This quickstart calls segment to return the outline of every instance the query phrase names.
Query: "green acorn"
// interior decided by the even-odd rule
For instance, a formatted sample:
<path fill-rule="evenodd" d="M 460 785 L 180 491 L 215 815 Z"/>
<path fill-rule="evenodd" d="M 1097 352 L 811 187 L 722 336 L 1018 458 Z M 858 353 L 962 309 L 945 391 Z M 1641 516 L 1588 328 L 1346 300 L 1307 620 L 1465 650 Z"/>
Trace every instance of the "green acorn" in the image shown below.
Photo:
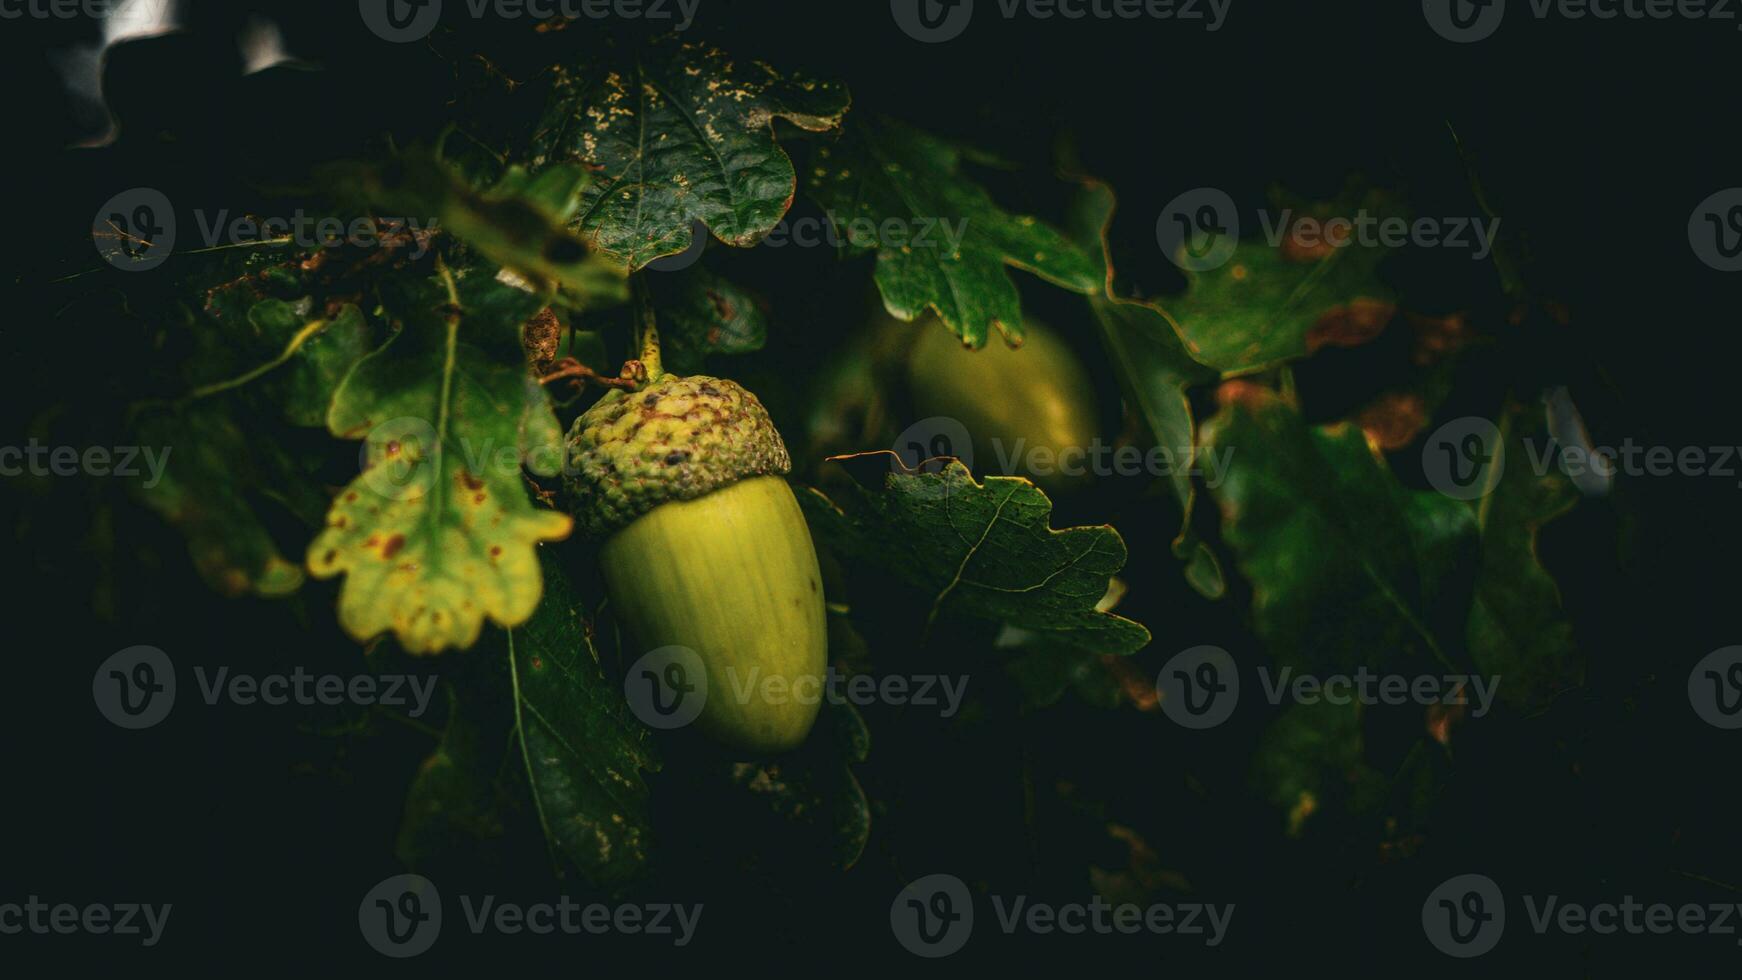
<path fill-rule="evenodd" d="M 1031 319 L 1025 321 L 1023 343 L 1015 349 L 995 336 L 980 350 L 971 350 L 933 317 L 922 318 L 906 363 L 915 407 L 922 416 L 945 416 L 960 421 L 974 441 L 976 466 L 991 473 L 1001 458 L 1015 458 L 1014 475 L 1030 476 L 1050 496 L 1077 489 L 1093 479 L 1086 473 L 1068 474 L 1055 461 L 1080 459 L 1098 437 L 1097 416 L 1088 372 L 1072 350 L 1047 327 Z M 1028 472 L 1023 462 L 1033 459 L 1050 472 Z"/>
<path fill-rule="evenodd" d="M 568 437 L 567 480 L 580 532 L 598 541 L 605 586 L 618 616 L 642 650 L 681 645 L 696 652 L 707 671 L 706 698 L 697 722 L 710 736 L 755 751 L 778 751 L 802 743 L 818 714 L 826 656 L 826 620 L 818 562 L 806 522 L 784 476 L 790 469 L 790 455 L 762 405 L 749 391 L 729 380 L 665 375 L 634 392 L 612 391 L 575 421 Z"/>

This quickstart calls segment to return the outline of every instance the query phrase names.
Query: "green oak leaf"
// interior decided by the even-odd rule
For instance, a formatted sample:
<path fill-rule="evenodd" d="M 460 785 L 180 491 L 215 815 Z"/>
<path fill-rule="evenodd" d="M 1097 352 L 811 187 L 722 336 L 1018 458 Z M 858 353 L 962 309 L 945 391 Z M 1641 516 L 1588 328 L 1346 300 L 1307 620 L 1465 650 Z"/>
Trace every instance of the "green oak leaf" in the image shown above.
<path fill-rule="evenodd" d="M 576 223 L 584 238 L 634 271 L 658 258 L 689 250 L 698 221 L 727 245 L 752 246 L 773 230 L 790 206 L 797 182 L 792 162 L 775 140 L 774 121 L 782 118 L 810 132 L 837 128 L 851 100 L 842 86 L 799 76 L 784 77 L 760 61 L 734 58 L 719 49 L 667 37 L 640 47 L 609 46 L 605 56 L 585 64 L 552 69 L 550 105 L 534 136 L 531 160 L 535 170 L 564 163 L 584 165 L 595 177 Z"/>
<path fill-rule="evenodd" d="M 676 274 L 657 277 L 654 281 L 655 302 L 661 319 L 660 335 L 662 360 L 667 370 L 682 375 L 702 372 L 708 354 L 747 354 L 761 349 L 766 342 L 768 322 L 756 295 L 699 266 Z"/>
<path fill-rule="evenodd" d="M 1073 209 L 1074 232 L 1096 258 L 1102 271 L 1103 287 L 1090 295 L 1089 304 L 1125 391 L 1151 431 L 1157 445 L 1176 453 L 1170 483 L 1182 509 L 1182 527 L 1172 546 L 1176 556 L 1185 561 L 1187 581 L 1203 596 L 1216 599 L 1226 593 L 1225 577 L 1214 551 L 1193 532 L 1192 516 L 1197 496 L 1189 465 L 1198 448 L 1197 426 L 1187 389 L 1214 381 L 1217 373 L 1195 359 L 1165 316 L 1152 306 L 1113 295 L 1113 269 L 1105 234 L 1114 213 L 1115 199 L 1111 189 L 1097 181 L 1086 184 Z"/>
<path fill-rule="evenodd" d="M 1520 707 L 1538 707 L 1559 691 L 1582 681 L 1583 665 L 1578 658 L 1571 627 L 1562 609 L 1559 588 L 1536 554 L 1539 528 L 1573 509 L 1579 496 L 1570 479 L 1557 467 L 1538 475 L 1525 444 L 1540 448 L 1550 444 L 1544 408 L 1541 403 L 1509 406 L 1500 426 L 1504 448 L 1498 468 L 1491 459 L 1483 476 L 1488 492 L 1471 503 L 1481 535 L 1480 558 L 1466 636 L 1472 658 L 1483 673 L 1505 678 L 1498 694 L 1508 703 Z"/>
<path fill-rule="evenodd" d="M 806 185 L 847 238 L 849 254 L 877 253 L 875 279 L 889 313 L 911 323 L 930 307 L 970 348 L 984 345 L 995 327 L 1013 344 L 1022 336 L 1021 300 L 1005 266 L 1022 269 L 1060 286 L 1086 295 L 1100 290 L 1102 279 L 1094 258 L 1059 231 L 1030 216 L 1010 214 L 999 207 L 982 187 L 960 174 L 962 151 L 946 142 L 890 120 L 859 117 L 838 142 L 820 147 Z"/>
<path fill-rule="evenodd" d="M 546 547 L 541 556 L 549 597 L 525 623 L 507 633 L 516 730 L 536 810 L 547 841 L 554 853 L 572 862 L 590 880 L 607 886 L 629 879 L 645 865 L 651 832 L 648 790 L 640 771 L 660 769 L 649 731 L 628 711 L 620 685 L 609 681 L 599 665 L 585 613 L 589 606 Z"/>
<path fill-rule="evenodd" d="M 1379 195 L 1371 194 L 1328 204 L 1301 205 L 1279 199 L 1273 233 L 1282 235 L 1275 246 L 1265 238 L 1242 239 L 1228 261 L 1210 270 L 1184 272 L 1188 285 L 1183 295 L 1158 302 L 1195 358 L 1228 377 L 1251 373 L 1303 357 L 1324 346 L 1348 346 L 1365 342 L 1384 328 L 1396 311 L 1393 292 L 1377 278 L 1378 267 L 1390 250 L 1378 244 L 1351 240 L 1338 247 L 1296 248 L 1289 229 L 1297 219 L 1347 217 L 1362 211 L 1381 218 L 1397 213 Z"/>
<path fill-rule="evenodd" d="M 1316 670 L 1350 669 L 1360 664 L 1396 666 L 1424 656 L 1420 666 L 1452 666 L 1469 597 L 1468 585 L 1459 580 L 1457 569 L 1471 567 L 1476 538 L 1476 519 L 1465 505 L 1437 493 L 1407 490 L 1398 483 L 1359 427 L 1348 423 L 1319 427 L 1306 424 L 1297 406 L 1278 393 L 1250 382 L 1234 381 L 1219 389 L 1220 411 L 1203 426 L 1203 443 L 1209 452 L 1229 452 L 1221 485 L 1212 489 L 1223 518 L 1223 537 L 1252 588 L 1253 625 L 1281 664 Z"/>
<path fill-rule="evenodd" d="M 868 562 L 931 595 L 930 620 L 950 611 L 1024 628 L 1079 648 L 1118 654 L 1132 653 L 1149 643 L 1150 633 L 1139 623 L 1095 608 L 1126 559 L 1125 543 L 1111 526 L 1050 528 L 1051 501 L 1027 479 L 991 476 L 981 485 L 958 460 L 948 460 L 939 472 L 906 472 L 895 453 L 879 452 L 836 459 L 856 476 L 844 509 L 813 488 L 799 496 L 814 531 L 842 554 Z"/>
<path fill-rule="evenodd" d="M 542 304 L 538 297 L 498 283 L 479 270 L 459 285 L 444 269 L 444 284 L 425 283 L 395 311 L 403 324 L 391 341 L 359 363 L 339 387 L 326 422 L 334 436 L 366 440 L 364 471 L 335 499 L 324 529 L 308 547 L 308 569 L 319 579 L 347 574 L 339 599 L 339 622 L 360 641 L 391 631 L 409 653 L 431 653 L 474 644 L 486 618 L 504 626 L 516 626 L 532 615 L 542 593 L 535 544 L 566 537 L 573 523 L 567 515 L 533 507 L 521 475 L 522 461 L 541 475 L 554 475 L 562 466 L 561 431 L 543 390 L 528 370 L 520 339 L 521 326 Z"/>

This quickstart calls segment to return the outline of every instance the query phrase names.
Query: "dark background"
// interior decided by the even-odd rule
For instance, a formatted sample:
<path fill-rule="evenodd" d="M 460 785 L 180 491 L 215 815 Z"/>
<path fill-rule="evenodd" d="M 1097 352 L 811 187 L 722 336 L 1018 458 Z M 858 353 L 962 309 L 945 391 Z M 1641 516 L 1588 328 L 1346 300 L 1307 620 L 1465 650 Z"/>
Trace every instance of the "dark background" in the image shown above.
<path fill-rule="evenodd" d="M 700 804 L 670 769 L 653 780 L 661 843 L 654 874 L 634 898 L 708 902 L 701 941 L 676 955 L 699 967 L 804 972 L 914 963 L 889 938 L 887 904 L 904 881 L 936 871 L 1058 902 L 1087 898 L 1085 867 L 1126 858 L 1104 824 L 1131 825 L 1208 900 L 1237 903 L 1233 937 L 1206 957 L 1177 943 L 1064 936 L 1023 941 L 1027 962 L 1160 968 L 1195 959 L 1341 970 L 1446 968 L 1420 937 L 1420 897 L 1448 875 L 1480 870 L 1514 893 L 1705 902 L 1742 899 L 1733 787 L 1737 735 L 1703 726 L 1687 707 L 1684 677 L 1700 656 L 1736 641 L 1735 480 L 1636 479 L 1551 528 L 1543 544 L 1589 664 L 1586 687 L 1533 717 L 1505 716 L 1461 730 L 1454 774 L 1418 852 L 1388 860 L 1359 829 L 1337 826 L 1287 841 L 1273 812 L 1244 787 L 1256 729 L 1199 735 L 1077 703 L 958 725 L 871 711 L 872 759 L 858 774 L 878 808 L 865 858 L 843 875 L 781 848 L 777 831 Z M 1214 184 L 1253 204 L 1273 180 L 1323 193 L 1353 172 L 1408 191 L 1420 214 L 1470 214 L 1468 183 L 1447 134 L 1450 123 L 1471 150 L 1497 209 L 1531 240 L 1530 290 L 1571 310 L 1572 328 L 1512 351 L 1520 377 L 1570 383 L 1599 442 L 1713 446 L 1739 442 L 1732 382 L 1737 281 L 1696 261 L 1685 228 L 1695 203 L 1742 180 L 1731 100 L 1742 34 L 1718 22 L 1534 22 L 1518 1 L 1494 39 L 1459 47 L 1432 34 L 1415 3 L 1266 4 L 1237 0 L 1219 33 L 1163 22 L 1005 22 L 984 11 L 957 41 L 921 46 L 898 31 L 884 3 L 703 3 L 694 31 L 735 52 L 846 82 L 858 111 L 882 111 L 1008 157 L 1019 177 L 987 179 L 1010 206 L 1056 214 L 1062 194 L 1046 180 L 1062 144 L 1119 192 L 1127 278 L 1163 288 L 1169 269 L 1146 243 L 1159 208 L 1181 190 Z M 103 488 L 60 480 L 48 488 L 6 486 L 10 681 L 0 691 L 7 763 L 0 831 L 0 900 L 175 902 L 165 941 L 148 958 L 232 969 L 391 968 L 358 938 L 355 900 L 388 873 L 403 792 L 430 740 L 410 729 L 346 738 L 292 712 L 190 704 L 145 734 L 115 730 L 91 706 L 90 671 L 115 649 L 146 642 L 173 652 L 186 685 L 193 664 L 355 671 L 358 649 L 331 622 L 332 583 L 311 583 L 294 603 L 219 600 L 196 581 L 178 539 L 137 512 L 119 533 L 120 572 L 93 550 L 88 529 Z M 139 356 L 121 338 L 60 332 L 50 280 L 66 273 L 98 205 L 126 186 L 160 186 L 180 205 L 256 201 L 253 179 L 348 153 L 382 132 L 433 134 L 469 74 L 420 45 L 390 46 L 365 31 L 352 2 L 286 4 L 192 2 L 190 33 L 111 50 L 107 89 L 123 128 L 113 147 L 68 150 L 102 118 L 63 94 L 48 51 L 95 32 L 87 22 L 0 21 L 8 233 L 0 237 L 11 293 L 0 321 L 0 442 L 15 445 L 54 400 L 102 402 Z M 1127 529 L 1133 572 L 1163 584 L 1129 610 L 1158 634 L 1143 670 L 1185 645 L 1244 637 L 1236 604 L 1197 600 L 1166 568 L 1164 520 Z M 417 970 L 656 966 L 672 950 L 584 937 L 471 938 L 451 929 Z M 1501 955 L 1568 972 L 1605 973 L 1629 963 L 1734 964 L 1742 951 L 1721 937 L 1618 938 L 1599 945 L 1535 940 L 1517 907 Z M 837 309 L 842 275 L 808 254 L 759 283 L 808 338 L 850 328 L 861 314 Z M 456 868 L 456 889 L 544 901 L 586 886 L 549 880 L 537 842 Z M 327 69 L 240 77 L 232 32 L 252 9 L 278 19 L 290 51 Z M 0 962 L 145 958 L 120 938 L 0 936 Z M 547 42 L 467 21 L 438 46 L 490 48 L 534 61 Z M 951 967 L 1012 951 L 984 925 Z M 1493 289 L 1482 270 L 1440 269 L 1453 296 Z M 1358 366 L 1332 366 L 1326 386 L 1364 384 Z M 825 341 L 776 337 L 775 353 L 802 354 Z"/>

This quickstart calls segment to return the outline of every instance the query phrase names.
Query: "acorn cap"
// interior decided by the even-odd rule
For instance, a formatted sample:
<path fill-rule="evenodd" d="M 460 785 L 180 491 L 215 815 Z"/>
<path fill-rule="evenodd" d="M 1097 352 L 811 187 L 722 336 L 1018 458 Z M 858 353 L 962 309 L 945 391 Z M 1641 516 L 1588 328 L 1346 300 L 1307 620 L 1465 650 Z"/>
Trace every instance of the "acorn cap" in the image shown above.
<path fill-rule="evenodd" d="M 613 390 L 577 419 L 568 434 L 565 479 L 578 529 L 589 538 L 602 539 L 669 500 L 692 500 L 750 477 L 787 474 L 791 467 L 789 454 L 764 407 L 753 394 L 733 381 L 701 376 L 681 377 L 666 375 L 634 393 Z"/>

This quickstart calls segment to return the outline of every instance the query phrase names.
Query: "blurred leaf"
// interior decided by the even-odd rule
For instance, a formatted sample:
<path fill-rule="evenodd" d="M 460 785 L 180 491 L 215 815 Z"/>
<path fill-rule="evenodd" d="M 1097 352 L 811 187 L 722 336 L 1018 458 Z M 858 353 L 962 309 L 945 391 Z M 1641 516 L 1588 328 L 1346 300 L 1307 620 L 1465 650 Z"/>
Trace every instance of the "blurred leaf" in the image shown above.
<path fill-rule="evenodd" d="M 697 265 L 676 275 L 659 276 L 654 279 L 656 304 L 661 321 L 660 332 L 662 358 L 668 371 L 682 375 L 702 372 L 708 354 L 747 354 L 761 349 L 766 342 L 768 323 L 757 296 Z"/>
<path fill-rule="evenodd" d="M 590 181 L 583 167 L 567 165 L 550 167 L 534 175 L 519 167 L 507 167 L 490 187 L 476 187 L 447 162 L 426 150 L 407 150 L 380 166 L 347 163 L 329 168 L 324 175 L 342 200 L 390 208 L 406 220 L 424 223 L 424 229 L 397 231 L 419 250 L 427 248 L 431 232 L 449 234 L 539 292 L 555 291 L 565 304 L 577 308 L 625 302 L 627 283 L 620 269 L 591 250 L 569 227 L 580 211 Z"/>
<path fill-rule="evenodd" d="M 1504 678 L 1498 693 L 1509 704 L 1522 707 L 1540 706 L 1561 690 L 1582 681 L 1583 665 L 1575 648 L 1571 627 L 1562 609 L 1559 588 L 1536 554 L 1539 528 L 1571 510 L 1579 496 L 1570 479 L 1556 466 L 1539 475 L 1534 471 L 1525 441 L 1540 451 L 1551 443 L 1541 403 L 1527 406 L 1512 404 L 1501 422 L 1504 444 L 1499 477 L 1488 494 L 1472 502 L 1481 536 L 1481 557 L 1466 634 L 1471 654 L 1482 674 Z M 1483 480 L 1495 479 L 1491 461 Z"/>
<path fill-rule="evenodd" d="M 250 489 L 272 483 L 263 469 L 278 448 L 251 444 L 233 418 L 234 407 L 228 401 L 212 400 L 150 413 L 141 418 L 132 437 L 139 448 L 158 454 L 163 468 L 160 480 L 152 485 L 148 456 L 133 461 L 141 476 L 128 482 L 134 496 L 180 530 L 186 538 L 195 569 L 212 588 L 226 596 L 253 595 L 272 598 L 296 592 L 304 580 L 303 569 L 283 556 L 255 512 L 248 496 Z"/>
<path fill-rule="evenodd" d="M 958 461 L 949 460 L 941 472 L 909 473 L 893 453 L 871 453 L 833 460 L 855 476 L 844 510 L 814 488 L 799 496 L 815 533 L 844 555 L 864 560 L 931 595 L 929 622 L 946 613 L 959 613 L 1032 630 L 1085 650 L 1124 654 L 1134 652 L 1149 642 L 1149 631 L 1130 619 L 1097 611 L 1096 605 L 1127 558 L 1124 542 L 1111 526 L 1050 529 L 1051 501 L 1028 480 L 993 476 L 980 485 Z"/>
<path fill-rule="evenodd" d="M 849 765 L 867 759 L 870 735 L 853 705 L 824 700 L 816 734 L 798 750 L 774 760 L 737 762 L 731 765 L 730 780 L 781 821 L 789 836 L 782 846 L 797 848 L 808 846 L 830 855 L 831 866 L 844 870 L 856 864 L 870 835 L 871 816 L 869 804 Z"/>
<path fill-rule="evenodd" d="M 285 367 L 271 376 L 272 398 L 279 404 L 287 422 L 304 427 L 324 427 L 334 394 L 350 369 L 376 346 L 375 331 L 356 306 L 347 303 L 331 318 L 315 318 L 302 310 L 307 304 L 297 305 L 273 298 L 254 305 L 247 316 L 263 336 L 297 347 Z"/>
<path fill-rule="evenodd" d="M 1242 240 L 1229 260 L 1214 269 L 1184 273 L 1189 284 L 1184 295 L 1159 302 L 1196 359 L 1228 376 L 1250 373 L 1307 355 L 1324 346 L 1351 346 L 1366 342 L 1383 330 L 1396 311 L 1391 290 L 1378 280 L 1377 269 L 1390 250 L 1379 245 L 1351 240 L 1338 247 L 1300 248 L 1290 229 L 1275 246 L 1262 238 Z M 1349 218 L 1362 211 L 1377 218 L 1395 214 L 1382 197 L 1372 195 L 1312 206 L 1279 199 L 1276 220 Z"/>
<path fill-rule="evenodd" d="M 1047 707 L 1057 703 L 1069 691 L 1074 691 L 1088 704 L 1107 709 L 1115 708 L 1124 701 L 1118 681 L 1099 661 L 1102 655 L 1034 637 L 1020 642 L 1005 667 L 1021 688 L 1026 703 L 1035 707 Z"/>
<path fill-rule="evenodd" d="M 640 771 L 660 769 L 649 732 L 630 714 L 619 685 L 609 682 L 598 664 L 586 615 L 589 605 L 546 547 L 539 554 L 549 595 L 525 624 L 507 633 L 517 731 L 538 816 L 551 849 L 574 864 L 590 881 L 606 886 L 622 882 L 639 873 L 647 859 L 650 831 L 648 792 Z"/>
<path fill-rule="evenodd" d="M 320 579 L 348 573 L 338 604 L 341 625 L 361 642 L 391 630 L 409 653 L 434 653 L 475 643 L 486 617 L 503 626 L 516 626 L 532 614 L 542 593 L 534 545 L 566 537 L 573 523 L 568 516 L 531 505 L 520 470 L 522 460 L 542 475 L 553 475 L 561 468 L 561 431 L 544 391 L 527 369 L 520 327 L 542 306 L 538 297 L 501 285 L 476 271 L 459 290 L 450 275 L 444 285 L 428 281 L 396 311 L 404 324 L 391 341 L 356 365 L 335 396 L 327 427 L 337 437 L 366 440 L 366 468 L 335 500 L 324 531 L 308 546 L 308 569 Z"/>
<path fill-rule="evenodd" d="M 974 349 L 984 345 L 995 327 L 1013 343 L 1021 340 L 1023 325 L 1019 296 L 1005 266 L 1015 266 L 1077 293 L 1092 294 L 1102 286 L 1095 260 L 1060 232 L 1030 216 L 1010 214 L 998 207 L 987 192 L 960 173 L 961 151 L 950 144 L 888 119 L 856 117 L 840 141 L 818 148 L 817 160 L 807 178 L 808 188 L 847 237 L 849 254 L 877 253 L 875 279 L 889 313 L 911 323 L 929 308 L 936 311 L 950 330 Z"/>
<path fill-rule="evenodd" d="M 635 271 L 662 256 L 682 253 L 692 246 L 694 224 L 702 222 L 723 242 L 740 247 L 754 245 L 774 228 L 790 206 L 796 183 L 792 162 L 775 140 L 774 121 L 779 117 L 811 132 L 837 128 L 851 100 L 842 86 L 798 76 L 786 79 L 758 60 L 736 59 L 715 48 L 664 37 L 639 48 L 607 47 L 606 54 L 583 65 L 554 68 L 549 108 L 533 140 L 532 162 L 537 170 L 563 163 L 581 164 L 598 179 L 587 191 L 577 227 L 591 243 Z"/>
<path fill-rule="evenodd" d="M 1178 455 L 1183 449 L 1195 457 L 1199 444 L 1188 388 L 1214 381 L 1217 373 L 1195 360 L 1167 318 L 1156 308 L 1112 295 L 1113 270 L 1106 235 L 1116 203 L 1111 188 L 1097 182 L 1087 183 L 1075 202 L 1072 216 L 1075 234 L 1100 264 L 1104 286 L 1090 296 L 1089 302 L 1125 391 L 1145 421 L 1157 445 Z M 1219 599 L 1227 589 L 1217 555 L 1191 529 L 1196 493 L 1189 462 L 1176 462 L 1169 480 L 1182 509 L 1182 527 L 1173 544 L 1174 554 L 1186 563 L 1186 579 L 1202 596 Z"/>
<path fill-rule="evenodd" d="M 1253 624 L 1280 663 L 1318 670 L 1347 669 L 1362 663 L 1395 665 L 1420 657 L 1434 658 L 1417 666 L 1451 666 L 1455 661 L 1445 643 L 1460 638 L 1468 594 L 1456 572 L 1471 565 L 1476 531 L 1474 517 L 1462 503 L 1435 493 L 1410 491 L 1401 487 L 1358 427 L 1347 423 L 1326 427 L 1307 426 L 1296 406 L 1272 390 L 1236 380 L 1219 389 L 1220 411 L 1204 425 L 1203 439 L 1209 451 L 1230 451 L 1222 484 L 1212 490 L 1222 510 L 1224 537 L 1251 587 Z"/>
<path fill-rule="evenodd" d="M 409 789 L 394 854 L 409 867 L 416 869 L 450 852 L 469 838 L 494 838 L 502 833 L 497 783 L 511 733 L 468 716 L 454 685 L 446 687 L 450 706 L 447 724 L 437 748 L 423 761 Z"/>
<path fill-rule="evenodd" d="M 1327 701 L 1295 705 L 1286 708 L 1264 732 L 1252 762 L 1252 782 L 1267 801 L 1285 811 L 1288 836 L 1299 837 L 1308 819 L 1330 802 L 1346 802 L 1350 792 L 1362 783 L 1370 784 L 1382 777 L 1363 763 L 1362 706 L 1354 701 L 1340 705 Z"/>
<path fill-rule="evenodd" d="M 1251 784 L 1266 801 L 1282 811 L 1286 835 L 1300 838 L 1314 817 L 1324 813 L 1361 814 L 1377 819 L 1390 839 L 1380 849 L 1411 846 L 1408 837 L 1426 828 L 1431 811 L 1451 776 L 1449 757 L 1442 746 L 1422 736 L 1410 746 L 1393 772 L 1386 772 L 1370 763 L 1363 728 L 1364 708 L 1358 701 L 1339 705 L 1325 700 L 1288 706 L 1265 730 L 1252 759 Z"/>

